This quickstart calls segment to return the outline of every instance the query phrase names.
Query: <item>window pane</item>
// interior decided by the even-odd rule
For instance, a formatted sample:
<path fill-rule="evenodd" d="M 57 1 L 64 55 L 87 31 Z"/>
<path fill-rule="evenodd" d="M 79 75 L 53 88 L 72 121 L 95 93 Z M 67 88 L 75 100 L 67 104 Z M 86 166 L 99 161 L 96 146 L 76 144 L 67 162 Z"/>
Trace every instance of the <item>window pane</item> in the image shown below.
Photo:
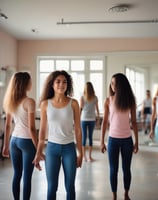
<path fill-rule="evenodd" d="M 84 60 L 72 60 L 71 63 L 71 70 L 74 71 L 83 71 L 85 68 L 84 64 Z"/>
<path fill-rule="evenodd" d="M 68 71 L 69 69 L 69 61 L 67 60 L 56 60 L 56 69 L 59 70 L 63 70 Z"/>
<path fill-rule="evenodd" d="M 92 80 L 95 90 L 99 100 L 99 108 L 102 113 L 103 109 L 103 103 L 104 99 L 103 99 L 105 88 L 103 88 L 103 78 L 104 68 L 103 63 L 105 62 L 99 58 L 95 57 L 95 59 L 91 59 L 87 57 L 83 58 L 79 57 L 71 57 L 73 58 L 68 57 L 63 58 L 50 56 L 49 58 L 44 58 L 40 57 L 38 65 L 38 71 L 37 80 L 38 83 L 37 88 L 37 100 L 41 94 L 44 84 L 44 82 L 49 74 L 51 72 L 55 70 L 64 70 L 71 74 L 73 79 L 74 94 L 74 98 L 76 98 L 79 103 L 80 99 L 80 98 L 83 94 L 84 86 L 86 81 L 88 81 Z"/>
<path fill-rule="evenodd" d="M 42 90 L 44 86 L 44 83 L 46 79 L 49 74 L 50 73 L 40 73 L 40 85 L 39 90 L 40 88 L 39 95 L 41 95 Z"/>
<path fill-rule="evenodd" d="M 54 60 L 40 60 L 40 72 L 50 72 L 54 71 Z"/>
<path fill-rule="evenodd" d="M 126 74 L 128 78 L 134 93 L 135 97 L 136 97 L 136 101 L 138 106 L 141 105 L 142 101 L 143 101 L 144 97 L 142 94 L 142 91 L 144 91 L 144 74 L 141 72 L 128 68 L 126 68 Z M 139 107 L 138 109 L 140 109 Z"/>
<path fill-rule="evenodd" d="M 91 60 L 90 63 L 90 70 L 103 70 L 103 61 L 101 60 Z"/>
<path fill-rule="evenodd" d="M 90 80 L 92 83 L 94 87 L 96 95 L 98 98 L 99 110 L 103 110 L 103 91 L 102 93 L 103 89 L 103 74 L 101 73 L 91 73 L 90 76 Z"/>
<path fill-rule="evenodd" d="M 85 79 L 85 75 L 83 74 L 81 74 L 73 72 L 72 74 L 71 72 L 71 74 L 73 81 L 74 96 L 79 102 L 80 98 L 83 94 Z"/>

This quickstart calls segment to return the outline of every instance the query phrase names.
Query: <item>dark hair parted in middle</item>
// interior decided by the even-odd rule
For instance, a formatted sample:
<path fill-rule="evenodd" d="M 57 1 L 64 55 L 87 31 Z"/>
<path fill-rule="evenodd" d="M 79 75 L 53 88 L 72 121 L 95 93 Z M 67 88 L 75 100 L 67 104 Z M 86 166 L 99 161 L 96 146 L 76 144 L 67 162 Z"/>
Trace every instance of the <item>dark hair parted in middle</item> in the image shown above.
<path fill-rule="evenodd" d="M 124 74 L 120 73 L 117 73 L 112 76 L 112 80 L 114 77 L 115 81 L 115 93 L 112 89 L 110 84 L 109 88 L 110 96 L 116 95 L 115 96 L 115 104 L 118 109 L 123 111 L 131 108 L 134 106 L 136 106 L 135 96 L 134 95 L 130 84 L 127 78 Z"/>
<path fill-rule="evenodd" d="M 42 93 L 40 100 L 40 104 L 43 100 L 49 99 L 53 97 L 54 97 L 54 92 L 53 85 L 55 80 L 58 76 L 62 75 L 66 78 L 67 84 L 67 89 L 65 93 L 65 96 L 70 95 L 68 96 L 72 96 L 73 92 L 73 83 L 71 75 L 69 75 L 66 71 L 62 70 L 56 70 L 58 71 L 53 71 L 53 72 L 49 74 L 45 82 Z"/>

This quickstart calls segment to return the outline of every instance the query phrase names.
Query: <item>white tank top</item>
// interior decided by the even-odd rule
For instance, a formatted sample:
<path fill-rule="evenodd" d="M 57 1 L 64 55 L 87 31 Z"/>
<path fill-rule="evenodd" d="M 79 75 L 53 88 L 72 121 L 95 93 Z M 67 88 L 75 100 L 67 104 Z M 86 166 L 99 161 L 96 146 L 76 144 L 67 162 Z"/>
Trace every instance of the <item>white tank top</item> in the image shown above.
<path fill-rule="evenodd" d="M 30 132 L 29 134 L 28 119 L 28 112 L 25 111 L 23 107 L 23 103 L 21 103 L 18 108 L 16 112 L 13 115 L 14 120 L 15 124 L 14 129 L 12 135 L 13 136 L 20 138 L 31 139 Z"/>
<path fill-rule="evenodd" d="M 144 107 L 147 108 L 145 107 L 150 107 L 151 109 L 152 103 L 152 99 L 151 98 L 149 99 L 145 99 L 144 102 Z"/>
<path fill-rule="evenodd" d="M 59 144 L 66 144 L 70 143 L 74 141 L 73 124 L 73 111 L 71 106 L 72 102 L 72 98 L 67 105 L 65 107 L 61 108 L 57 108 L 52 105 L 51 100 L 48 100 L 47 112 L 48 128 L 48 140 L 49 142 L 53 142 Z"/>

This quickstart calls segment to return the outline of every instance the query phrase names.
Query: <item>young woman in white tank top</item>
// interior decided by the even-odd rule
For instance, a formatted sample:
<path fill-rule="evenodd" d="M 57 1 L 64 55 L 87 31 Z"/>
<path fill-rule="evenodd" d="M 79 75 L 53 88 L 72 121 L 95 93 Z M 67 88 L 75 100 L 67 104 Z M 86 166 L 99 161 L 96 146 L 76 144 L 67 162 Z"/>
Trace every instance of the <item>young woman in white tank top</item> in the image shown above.
<path fill-rule="evenodd" d="M 50 74 L 46 80 L 42 95 L 40 104 L 41 112 L 40 116 L 41 118 L 39 134 L 39 140 L 37 152 L 34 161 L 36 167 L 41 170 L 39 163 L 41 159 L 44 159 L 43 154 L 43 150 L 46 136 L 47 128 L 48 123 L 48 142 L 46 148 L 45 164 L 46 170 L 46 174 L 48 186 L 47 193 L 47 200 L 55 200 L 58 184 L 59 173 L 61 165 L 63 166 L 65 178 L 66 198 L 68 200 L 76 200 L 75 187 L 76 168 L 81 167 L 82 163 L 82 137 L 80 123 L 80 119 L 79 106 L 78 102 L 70 97 L 72 94 L 72 80 L 70 75 L 65 71 L 55 71 Z M 76 149 L 77 145 L 78 155 Z M 76 141 L 76 145 L 75 145 L 74 141 Z"/>

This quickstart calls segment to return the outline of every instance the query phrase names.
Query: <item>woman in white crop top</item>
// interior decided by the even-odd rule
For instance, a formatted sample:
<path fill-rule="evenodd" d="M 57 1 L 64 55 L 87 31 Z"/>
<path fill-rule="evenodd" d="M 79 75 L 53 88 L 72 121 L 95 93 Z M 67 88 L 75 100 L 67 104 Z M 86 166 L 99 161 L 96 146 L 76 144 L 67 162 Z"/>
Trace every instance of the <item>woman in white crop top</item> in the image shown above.
<path fill-rule="evenodd" d="M 136 122 L 136 105 L 135 98 L 128 80 L 125 75 L 121 73 L 117 73 L 112 76 L 111 83 L 109 89 L 110 93 L 110 97 L 106 99 L 104 106 L 104 113 L 102 125 L 101 146 L 100 146 L 102 154 L 106 151 L 106 146 L 104 141 L 106 129 L 109 123 L 109 125 L 108 151 L 108 155 L 110 167 L 110 179 L 111 189 L 113 193 L 113 200 L 117 200 L 117 183 L 119 163 L 119 154 L 121 154 L 122 160 L 123 177 L 124 185 L 124 200 L 130 200 L 129 196 L 129 192 L 131 180 L 131 170 L 130 170 L 132 158 L 132 152 L 137 153 L 138 149 L 138 134 Z M 134 143 L 133 145 L 132 133 L 134 133 Z M 131 124 L 133 129 L 131 131 Z"/>
<path fill-rule="evenodd" d="M 46 138 L 47 126 L 48 124 L 48 142 L 46 147 L 45 164 L 47 181 L 48 185 L 47 192 L 47 200 L 55 200 L 58 184 L 59 173 L 61 165 L 63 166 L 65 180 L 66 196 L 66 200 L 75 200 L 75 186 L 76 168 L 81 167 L 82 161 L 82 136 L 80 124 L 80 120 L 79 105 L 76 100 L 71 98 L 73 88 L 72 87 L 72 79 L 70 75 L 65 71 L 55 71 L 50 74 L 46 80 L 42 95 L 40 101 L 41 114 L 40 115 L 41 118 L 39 134 L 39 141 L 36 155 L 34 161 L 35 166 L 40 170 L 41 170 L 39 163 L 41 159 L 44 159 L 43 154 L 44 143 Z M 77 157 L 76 146 L 78 151 L 78 155 Z M 74 140 L 76 140 L 76 144 L 75 146 Z"/>
<path fill-rule="evenodd" d="M 34 165 L 32 162 L 34 158 L 36 152 L 37 142 L 37 137 L 35 125 L 35 101 L 27 96 L 27 91 L 31 90 L 32 84 L 31 77 L 29 73 L 25 72 L 16 72 L 12 77 L 10 81 L 4 97 L 3 106 L 6 114 L 5 133 L 4 137 L 3 156 L 8 158 L 10 154 L 14 170 L 14 174 L 12 182 L 12 187 L 13 195 L 15 200 L 20 200 L 20 183 L 23 175 L 23 200 L 29 200 L 31 193 L 31 182 Z M 12 123 L 12 119 L 14 122 L 14 127 L 10 140 L 10 135 Z"/>

